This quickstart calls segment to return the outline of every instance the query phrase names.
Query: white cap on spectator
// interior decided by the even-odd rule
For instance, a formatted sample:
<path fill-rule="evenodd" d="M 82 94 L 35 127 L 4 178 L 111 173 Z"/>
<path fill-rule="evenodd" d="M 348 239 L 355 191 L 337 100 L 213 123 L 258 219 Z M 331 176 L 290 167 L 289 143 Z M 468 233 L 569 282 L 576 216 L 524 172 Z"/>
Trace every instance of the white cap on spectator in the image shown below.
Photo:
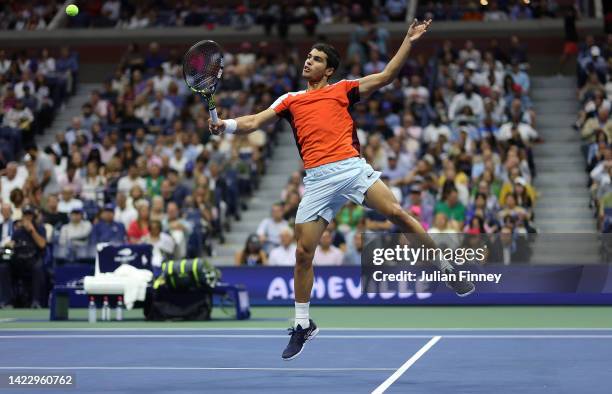
<path fill-rule="evenodd" d="M 597 46 L 592 46 L 590 50 L 591 56 L 595 56 L 596 57 L 601 55 L 601 52 L 599 47 Z"/>
<path fill-rule="evenodd" d="M 523 177 L 517 177 L 514 181 L 514 183 L 521 184 L 519 185 L 526 186 L 527 182 L 526 181 Z"/>
<path fill-rule="evenodd" d="M 474 71 L 477 70 L 477 66 L 475 62 L 473 60 L 469 60 L 465 65 L 466 69 Z"/>
<path fill-rule="evenodd" d="M 431 154 L 427 154 L 423 156 L 423 160 L 427 162 L 429 164 L 433 166 L 435 164 L 435 160 L 434 158 Z"/>

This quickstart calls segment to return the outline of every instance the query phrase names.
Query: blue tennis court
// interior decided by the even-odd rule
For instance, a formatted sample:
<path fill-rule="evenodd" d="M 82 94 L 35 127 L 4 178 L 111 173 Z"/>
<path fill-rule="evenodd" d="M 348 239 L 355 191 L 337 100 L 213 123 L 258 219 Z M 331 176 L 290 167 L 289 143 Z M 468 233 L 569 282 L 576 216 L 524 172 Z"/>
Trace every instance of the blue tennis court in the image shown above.
<path fill-rule="evenodd" d="M 467 393 L 518 392 L 525 393 L 609 393 L 608 381 L 612 373 L 612 330 L 600 329 L 485 330 L 395 329 L 322 329 L 318 337 L 309 343 L 303 354 L 295 361 L 285 362 L 280 359 L 280 353 L 288 338 L 277 330 L 263 329 L 127 329 L 82 329 L 78 330 L 6 330 L 0 331 L 0 373 L 73 373 L 76 377 L 76 390 L 91 393 L 114 392 L 146 393 L 219 392 L 251 392 L 255 386 L 259 392 L 277 393 L 289 391 L 299 393 L 324 392 L 355 392 L 442 393 L 446 392 Z"/>

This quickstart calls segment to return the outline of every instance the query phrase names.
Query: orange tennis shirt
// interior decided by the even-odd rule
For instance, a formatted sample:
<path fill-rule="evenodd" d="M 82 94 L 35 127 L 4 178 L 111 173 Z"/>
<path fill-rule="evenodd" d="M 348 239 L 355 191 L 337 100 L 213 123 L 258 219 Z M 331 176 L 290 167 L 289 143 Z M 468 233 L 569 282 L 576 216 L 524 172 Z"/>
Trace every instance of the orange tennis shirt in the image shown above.
<path fill-rule="evenodd" d="M 287 93 L 277 99 L 271 106 L 278 116 L 286 119 L 291 125 L 299 152 L 306 168 L 311 168 L 353 157 L 360 157 L 360 147 L 354 123 L 349 111 L 350 107 L 359 101 L 359 80 L 343 80 L 316 90 L 293 92 Z"/>

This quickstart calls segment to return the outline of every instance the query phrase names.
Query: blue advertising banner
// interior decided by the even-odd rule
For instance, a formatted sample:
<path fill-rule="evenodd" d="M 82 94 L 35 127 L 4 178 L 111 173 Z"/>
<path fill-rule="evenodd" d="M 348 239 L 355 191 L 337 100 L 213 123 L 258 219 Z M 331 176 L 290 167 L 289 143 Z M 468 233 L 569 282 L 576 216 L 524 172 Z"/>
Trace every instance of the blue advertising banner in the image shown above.
<path fill-rule="evenodd" d="M 414 284 L 404 283 L 394 290 L 363 293 L 361 283 L 361 266 L 315 267 L 315 277 L 312 295 L 312 302 L 322 305 L 446 305 L 452 304 L 473 305 L 510 305 L 514 304 L 551 305 L 583 304 L 600 305 L 612 305 L 612 267 L 608 265 L 556 266 L 538 266 L 519 265 L 513 266 L 479 267 L 477 272 L 501 274 L 501 280 L 494 286 L 489 283 L 477 284 L 476 293 L 461 299 L 443 284 L 431 285 L 425 290 L 416 290 Z M 293 267 L 225 267 L 221 268 L 223 281 L 234 284 L 244 284 L 249 292 L 251 305 L 292 305 L 294 296 L 293 287 Z"/>

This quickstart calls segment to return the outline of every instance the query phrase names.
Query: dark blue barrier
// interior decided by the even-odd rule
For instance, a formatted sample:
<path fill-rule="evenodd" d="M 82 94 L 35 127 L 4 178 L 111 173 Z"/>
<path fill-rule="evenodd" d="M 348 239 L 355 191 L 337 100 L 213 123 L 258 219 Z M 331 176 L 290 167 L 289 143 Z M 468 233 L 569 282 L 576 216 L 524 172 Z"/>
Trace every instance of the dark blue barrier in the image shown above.
<path fill-rule="evenodd" d="M 495 272 L 504 274 L 499 285 L 485 283 L 477 284 L 477 292 L 465 298 L 458 297 L 443 285 L 438 285 L 427 293 L 417 293 L 410 289 L 410 285 L 401 292 L 371 293 L 363 294 L 360 280 L 361 270 L 359 266 L 323 267 L 315 267 L 315 279 L 312 296 L 312 302 L 321 305 L 445 305 L 453 304 L 472 305 L 510 305 L 514 304 L 535 305 L 607 305 L 612 304 L 612 267 L 607 265 L 577 266 L 537 266 L 517 265 L 519 266 L 478 267 L 479 272 Z M 293 305 L 293 267 L 226 267 L 221 269 L 223 281 L 245 285 L 249 292 L 251 305 Z"/>

